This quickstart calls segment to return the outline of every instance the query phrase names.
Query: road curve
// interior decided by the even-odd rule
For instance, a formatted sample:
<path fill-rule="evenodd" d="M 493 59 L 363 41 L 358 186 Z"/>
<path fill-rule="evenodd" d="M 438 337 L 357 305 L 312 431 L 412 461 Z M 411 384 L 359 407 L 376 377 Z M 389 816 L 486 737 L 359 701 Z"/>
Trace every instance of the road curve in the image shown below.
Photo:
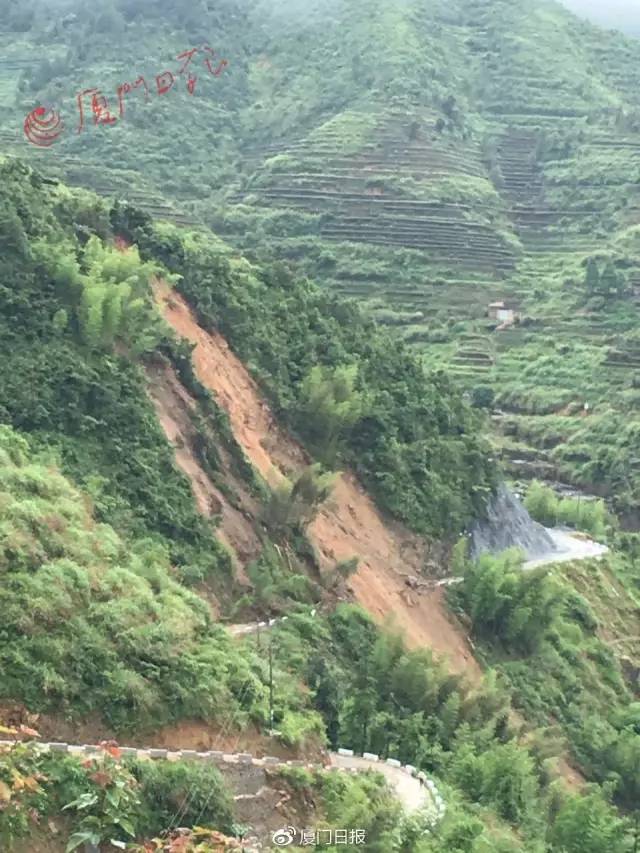
<path fill-rule="evenodd" d="M 171 750 L 163 748 L 128 747 L 116 747 L 119 758 L 139 758 L 152 760 L 213 762 L 222 770 L 225 765 L 250 765 L 263 768 L 292 767 L 305 767 L 312 770 L 333 770 L 345 772 L 362 772 L 371 771 L 381 773 L 384 777 L 407 813 L 424 810 L 429 823 L 433 826 L 444 817 L 446 806 L 434 782 L 411 766 L 402 766 L 400 762 L 392 759 L 385 761 L 374 755 L 366 753 L 362 756 L 357 756 L 349 749 L 331 754 L 329 767 L 300 760 L 284 760 L 274 757 L 264 757 L 258 758 L 246 753 L 229 754 L 218 751 L 199 752 L 192 750 Z M 27 741 L 47 751 L 78 756 L 97 756 L 104 752 L 105 745 L 74 744 L 31 740 Z M 11 747 L 23 741 L 19 740 L 0 739 L 0 746 Z"/>
<path fill-rule="evenodd" d="M 374 763 L 364 758 L 356 756 L 345 756 L 335 753 L 331 753 L 331 762 L 332 766 L 344 769 L 349 769 L 361 771 L 373 771 L 381 773 L 395 793 L 407 813 L 415 812 L 427 807 L 434 807 L 434 798 L 430 794 L 429 788 L 422 784 L 419 779 L 411 775 L 404 769 L 400 767 L 391 766 L 383 762 Z"/>
<path fill-rule="evenodd" d="M 542 557 L 526 561 L 522 567 L 526 570 L 531 570 L 544 565 L 551 565 L 575 560 L 598 559 L 610 551 L 608 547 L 591 539 L 582 537 L 571 531 L 557 528 L 548 530 L 558 550 Z"/>
<path fill-rule="evenodd" d="M 566 562 L 590 559 L 600 559 L 610 551 L 608 547 L 591 539 L 580 536 L 577 532 L 556 528 L 546 528 L 556 544 L 557 550 L 549 553 L 544 556 L 523 562 L 522 571 L 530 571 L 545 565 L 554 565 Z M 462 583 L 465 579 L 460 576 L 442 578 L 433 583 L 433 587 L 447 587 Z"/>

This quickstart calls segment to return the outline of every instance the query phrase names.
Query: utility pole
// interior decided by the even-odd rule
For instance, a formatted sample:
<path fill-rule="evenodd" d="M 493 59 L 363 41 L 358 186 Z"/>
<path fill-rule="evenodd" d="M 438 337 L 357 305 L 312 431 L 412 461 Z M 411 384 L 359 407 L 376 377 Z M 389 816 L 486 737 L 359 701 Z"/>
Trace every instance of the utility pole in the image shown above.
<path fill-rule="evenodd" d="M 581 529 L 581 502 L 582 494 L 580 490 L 578 493 L 578 504 L 577 521 L 577 525 L 578 529 Z"/>
<path fill-rule="evenodd" d="M 270 735 L 273 735 L 274 723 L 273 696 L 273 668 L 272 645 L 273 632 L 269 632 L 268 656 L 269 676 L 269 709 L 270 731 Z"/>

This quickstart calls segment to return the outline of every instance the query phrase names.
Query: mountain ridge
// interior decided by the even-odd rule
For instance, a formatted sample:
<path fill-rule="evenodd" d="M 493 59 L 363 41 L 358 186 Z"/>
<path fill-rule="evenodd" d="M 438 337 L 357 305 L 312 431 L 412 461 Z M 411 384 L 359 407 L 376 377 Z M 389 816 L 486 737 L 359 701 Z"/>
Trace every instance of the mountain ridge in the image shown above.
<path fill-rule="evenodd" d="M 318 754 L 341 743 L 420 767 L 446 794 L 447 812 L 438 833 L 403 817 L 382 780 L 291 771 L 281 788 L 308 821 L 366 826 L 371 853 L 630 853 L 638 843 L 638 622 L 640 337 L 638 42 L 583 24 L 554 2 L 341 0 L 304 4 L 115 0 L 93 7 L 2 2 L 0 142 L 8 156 L 0 162 L 0 592 L 5 619 L 0 646 L 0 726 L 14 708 L 28 728 L 39 713 L 51 732 L 98 729 L 119 737 L 141 734 L 279 744 L 290 755 Z M 238 836 L 230 795 L 212 768 L 112 761 L 108 750 L 88 764 L 22 746 L 0 750 L 0 846 L 19 850 L 39 837 L 31 822 L 56 820 L 56 848 L 81 840 L 136 842 L 164 850 L 176 839 L 149 839 L 185 820 L 185 845 L 195 847 L 199 823 Z M 505 472 L 525 494 L 526 509 L 544 526 L 564 524 L 605 544 L 596 559 L 523 571 L 519 552 L 468 558 L 466 534 Z M 122 119 L 103 125 L 106 108 L 117 114 L 117 86 L 168 69 L 178 78 L 171 91 L 131 100 Z M 46 151 L 22 138 L 22 121 L 39 103 L 62 111 L 66 132 Z M 109 102 L 85 103 L 98 122 L 75 133 L 75 96 L 98 85 Z M 445 636 L 474 683 L 458 677 L 424 645 L 439 648 Z M 233 634 L 223 626 L 286 614 L 266 632 Z M 197 44 L 195 88 L 179 73 L 180 53 Z M 409 643 L 380 623 L 394 609 L 410 629 Z M 218 77 L 207 70 L 205 44 L 230 63 Z M 438 574 L 455 575 L 461 582 L 422 595 L 425 585 Z M 153 291 L 161 280 L 175 286 L 159 310 Z M 352 603 L 349 585 L 376 619 Z"/>

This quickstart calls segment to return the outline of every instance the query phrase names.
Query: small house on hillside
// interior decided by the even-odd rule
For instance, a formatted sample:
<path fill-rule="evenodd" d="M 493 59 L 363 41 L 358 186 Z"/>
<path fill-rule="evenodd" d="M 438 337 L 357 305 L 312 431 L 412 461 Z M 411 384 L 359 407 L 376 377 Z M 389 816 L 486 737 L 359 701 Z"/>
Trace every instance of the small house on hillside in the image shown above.
<path fill-rule="evenodd" d="M 512 325 L 519 317 L 518 306 L 512 302 L 503 301 L 491 302 L 488 307 L 488 315 L 490 319 L 501 325 Z"/>

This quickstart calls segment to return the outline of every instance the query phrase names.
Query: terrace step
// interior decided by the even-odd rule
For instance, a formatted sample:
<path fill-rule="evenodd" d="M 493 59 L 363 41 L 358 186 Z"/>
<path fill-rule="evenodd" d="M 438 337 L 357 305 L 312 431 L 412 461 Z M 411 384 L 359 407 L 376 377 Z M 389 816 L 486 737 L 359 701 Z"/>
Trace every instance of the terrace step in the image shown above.
<path fill-rule="evenodd" d="M 458 237 L 465 236 L 472 241 L 489 240 L 496 244 L 503 245 L 502 241 L 498 238 L 493 230 L 485 226 L 468 221 L 439 218 L 415 217 L 389 217 L 384 215 L 374 217 L 368 216 L 353 216 L 345 215 L 333 217 L 332 223 L 339 224 L 346 226 L 389 227 L 401 230 L 408 228 L 428 228 L 431 233 L 442 233 Z"/>
<path fill-rule="evenodd" d="M 489 242 L 465 242 L 458 239 L 452 239 L 450 235 L 434 233 L 427 231 L 404 231 L 386 227 L 376 228 L 351 226 L 347 227 L 334 226 L 322 228 L 320 232 L 322 237 L 333 239 L 344 239 L 349 240 L 354 238 L 366 241 L 370 238 L 385 237 L 401 242 L 405 241 L 410 245 L 418 244 L 425 247 L 441 247 L 447 249 L 459 249 L 463 252 L 480 256 L 487 256 L 496 260 L 500 259 L 513 261 L 513 255 L 506 249 L 501 248 Z"/>

